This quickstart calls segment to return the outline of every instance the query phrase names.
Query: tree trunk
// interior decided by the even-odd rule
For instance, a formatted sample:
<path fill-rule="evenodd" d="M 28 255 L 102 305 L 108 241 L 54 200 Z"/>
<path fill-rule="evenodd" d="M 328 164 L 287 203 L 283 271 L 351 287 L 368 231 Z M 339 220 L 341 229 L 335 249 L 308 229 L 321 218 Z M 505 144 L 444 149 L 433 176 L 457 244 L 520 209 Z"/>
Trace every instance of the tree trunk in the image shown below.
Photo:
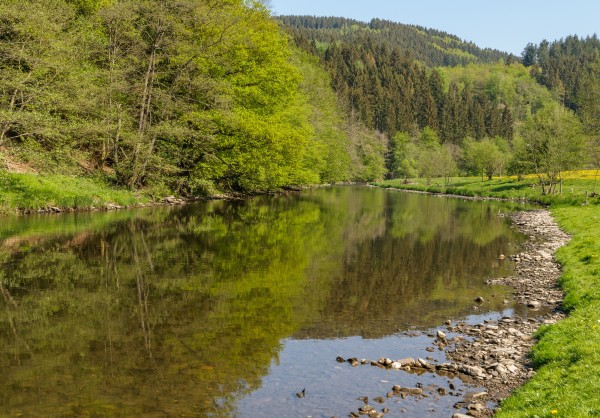
<path fill-rule="evenodd" d="M 140 111 L 138 121 L 138 137 L 134 149 L 132 165 L 132 175 L 129 181 L 130 186 L 136 185 L 142 176 L 141 172 L 146 163 L 141 163 L 141 148 L 148 128 L 150 124 L 150 115 L 152 100 L 152 91 L 155 75 L 155 68 L 159 43 L 161 36 L 158 36 L 152 47 L 144 79 L 144 84 L 142 93 L 142 97 L 140 101 Z"/>

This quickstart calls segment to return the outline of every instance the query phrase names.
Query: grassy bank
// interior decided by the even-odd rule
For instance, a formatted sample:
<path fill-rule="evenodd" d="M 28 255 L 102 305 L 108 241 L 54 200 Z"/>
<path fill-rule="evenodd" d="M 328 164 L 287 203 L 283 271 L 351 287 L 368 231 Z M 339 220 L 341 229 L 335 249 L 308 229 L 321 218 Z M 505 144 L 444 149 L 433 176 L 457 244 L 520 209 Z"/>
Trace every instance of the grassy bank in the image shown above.
<path fill-rule="evenodd" d="M 533 361 L 537 371 L 537 375 L 504 402 L 496 417 L 600 417 L 600 319 L 600 204 L 597 197 L 588 199 L 590 205 L 584 206 L 586 190 L 590 195 L 594 186 L 594 180 L 589 172 L 570 173 L 565 181 L 562 196 L 542 196 L 532 177 L 521 181 L 511 178 L 483 182 L 480 178 L 459 178 L 446 187 L 442 179 L 434 180 L 429 187 L 424 181 L 407 185 L 397 180 L 382 182 L 380 186 L 473 196 L 484 196 L 514 199 L 526 199 L 548 204 L 555 219 L 561 227 L 573 237 L 569 244 L 558 251 L 556 256 L 564 268 L 560 283 L 566 294 L 564 306 L 569 315 L 565 320 L 555 325 L 544 327 L 537 332 L 539 340 L 533 351 Z"/>
<path fill-rule="evenodd" d="M 514 177 L 496 178 L 492 180 L 483 180 L 479 177 L 458 177 L 451 179 L 450 184 L 445 184 L 444 179 L 438 178 L 431 180 L 431 184 L 427 185 L 426 179 L 413 179 L 410 183 L 406 184 L 400 179 L 386 181 L 374 184 L 383 187 L 388 187 L 437 193 L 444 193 L 468 196 L 493 197 L 498 198 L 530 201 L 548 205 L 563 205 L 580 204 L 586 202 L 586 191 L 588 195 L 600 192 L 600 178 L 597 179 L 595 169 L 565 173 L 562 189 L 563 193 L 558 195 L 542 196 L 541 190 L 537 176 L 526 176 L 521 181 Z M 588 202 L 593 200 L 588 197 Z"/>
<path fill-rule="evenodd" d="M 131 191 L 112 187 L 100 178 L 88 178 L 53 175 L 24 174 L 0 172 L 0 213 L 12 213 L 25 210 L 43 210 L 53 207 L 63 209 L 84 209 L 93 207 L 101 208 L 111 204 L 122 206 L 132 205 L 142 203 L 149 199 L 137 195 Z"/>

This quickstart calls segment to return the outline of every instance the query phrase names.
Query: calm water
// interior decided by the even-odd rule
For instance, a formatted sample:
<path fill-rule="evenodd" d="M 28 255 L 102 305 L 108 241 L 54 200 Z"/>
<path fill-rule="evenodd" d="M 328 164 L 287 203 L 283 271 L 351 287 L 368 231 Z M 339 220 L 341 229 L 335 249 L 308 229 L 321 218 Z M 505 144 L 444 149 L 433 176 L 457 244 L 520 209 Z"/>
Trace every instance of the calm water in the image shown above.
<path fill-rule="evenodd" d="M 433 340 L 425 335 L 408 336 L 416 330 L 429 332 L 449 318 L 476 321 L 502 313 L 507 289 L 483 285 L 484 279 L 509 274 L 514 266 L 497 255 L 514 253 L 524 238 L 511 228 L 503 214 L 512 208 L 495 202 L 469 202 L 362 187 L 338 187 L 289 196 L 255 198 L 240 202 L 219 201 L 172 208 L 159 208 L 103 213 L 1 218 L 0 232 L 0 416 L 139 416 L 342 417 L 362 404 L 358 396 L 384 396 L 395 383 L 410 387 L 422 382 L 429 397 L 420 400 L 393 398 L 377 408 L 389 407 L 389 416 L 451 416 L 457 397 L 439 397 L 436 390 L 453 379 L 336 363 L 336 356 L 364 358 L 426 356 L 444 360 L 443 352 L 426 353 L 425 349 Z M 474 318 L 472 307 L 476 295 L 489 300 Z M 305 387 L 307 396 L 301 400 L 294 395 Z M 464 391 L 473 390 L 456 379 L 454 383 Z"/>

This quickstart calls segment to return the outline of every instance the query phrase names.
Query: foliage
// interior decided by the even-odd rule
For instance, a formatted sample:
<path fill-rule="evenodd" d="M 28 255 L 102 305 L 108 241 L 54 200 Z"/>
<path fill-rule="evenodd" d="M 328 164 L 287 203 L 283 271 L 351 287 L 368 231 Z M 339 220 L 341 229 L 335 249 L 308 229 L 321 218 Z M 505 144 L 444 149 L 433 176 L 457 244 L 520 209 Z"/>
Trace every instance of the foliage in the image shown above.
<path fill-rule="evenodd" d="M 572 112 L 558 106 L 547 106 L 532 116 L 523 129 L 523 138 L 522 147 L 518 151 L 518 158 L 538 176 L 542 189 L 542 194 L 557 192 L 556 187 L 562 180 L 561 175 L 562 171 L 579 168 L 585 163 L 585 153 L 586 138 L 583 134 L 580 121 Z"/>
<path fill-rule="evenodd" d="M 29 154 L 36 157 L 25 161 L 32 171 L 64 172 L 65 167 L 81 166 L 77 173 L 106 175 L 121 185 L 187 194 L 204 194 L 221 190 L 272 190 L 286 185 L 344 181 L 356 178 L 371 180 L 382 177 L 381 140 L 372 130 L 360 140 L 350 137 L 351 124 L 338 103 L 326 77 L 314 59 L 295 50 L 261 1 L 180 0 L 169 2 L 161 0 L 78 0 L 26 1 L 7 0 L 0 7 L 0 147 L 19 163 Z M 356 170 L 352 155 L 357 156 L 367 173 Z"/>
<path fill-rule="evenodd" d="M 351 44 L 362 42 L 367 37 L 372 43 L 384 45 L 390 48 L 399 48 L 402 55 L 410 55 L 411 59 L 422 62 L 430 66 L 452 66 L 463 65 L 473 62 L 492 63 L 506 59 L 507 53 L 487 48 L 483 49 L 472 43 L 463 41 L 459 37 L 438 30 L 425 28 L 420 26 L 403 24 L 381 19 L 373 19 L 367 23 L 341 17 L 291 16 L 278 16 L 277 18 L 289 29 L 298 43 L 307 45 L 344 43 Z"/>
<path fill-rule="evenodd" d="M 465 143 L 465 158 L 467 166 L 471 167 L 475 173 L 481 173 L 482 179 L 485 174 L 490 181 L 495 173 L 500 175 L 510 156 L 510 152 L 507 146 L 503 149 L 501 147 L 503 139 L 498 137 L 494 140 L 485 137 L 482 141 L 475 141 L 469 138 Z"/>
<path fill-rule="evenodd" d="M 100 208 L 111 205 L 127 206 L 147 202 L 147 198 L 139 197 L 129 190 L 117 189 L 107 184 L 100 178 L 83 178 L 58 175 L 44 175 L 7 173 L 0 171 L 0 213 L 6 213 L 28 209 L 37 210 L 41 209 L 46 210 L 52 207 L 62 209 L 85 209 L 93 207 Z"/>
<path fill-rule="evenodd" d="M 390 139 L 388 168 L 390 176 L 393 178 L 403 178 L 407 180 L 417 175 L 417 146 L 413 143 L 409 134 L 405 132 L 399 132 Z"/>
<path fill-rule="evenodd" d="M 484 64 L 471 64 L 459 67 L 444 67 L 439 69 L 445 79 L 458 85 L 460 89 L 468 88 L 476 92 L 485 93 L 485 98 L 491 104 L 497 104 L 504 103 L 510 110 L 513 121 L 517 123 L 526 121 L 531 113 L 535 112 L 546 104 L 554 100 L 552 94 L 544 87 L 539 85 L 526 67 L 519 63 L 513 63 L 509 65 L 502 63 Z M 501 135 L 508 139 L 513 137 L 505 133 Z M 492 137 L 496 134 L 486 135 Z"/>

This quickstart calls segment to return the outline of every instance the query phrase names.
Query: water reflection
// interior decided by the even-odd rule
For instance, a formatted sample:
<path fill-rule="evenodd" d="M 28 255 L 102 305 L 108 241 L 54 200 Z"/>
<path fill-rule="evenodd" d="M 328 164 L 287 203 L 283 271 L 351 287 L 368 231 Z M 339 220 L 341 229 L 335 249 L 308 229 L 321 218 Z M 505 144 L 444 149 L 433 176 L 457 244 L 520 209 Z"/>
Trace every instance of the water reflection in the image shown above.
<path fill-rule="evenodd" d="M 344 341 L 345 347 L 360 346 L 357 339 L 336 340 L 340 337 L 362 336 L 361 340 L 381 347 L 399 328 L 435 326 L 445 319 L 470 313 L 473 297 L 481 295 L 491 302 L 484 309 L 500 310 L 505 290 L 482 286 L 482 277 L 504 275 L 512 266 L 498 260 L 499 253 L 510 254 L 521 239 L 498 214 L 506 209 L 505 205 L 395 193 L 378 189 L 341 187 L 288 196 L 267 196 L 242 202 L 216 202 L 180 207 L 92 214 L 7 218 L 0 229 L 1 250 L 0 257 L 0 337 L 1 409 L 9 415 L 44 416 L 206 416 L 298 414 L 286 393 L 269 402 L 257 389 L 278 393 L 269 384 L 277 365 L 288 360 L 288 347 L 301 346 L 302 353 L 316 364 L 335 366 L 325 346 Z M 295 380 L 319 380 L 315 367 L 301 366 L 300 373 L 279 375 L 295 387 Z M 325 385 L 317 390 L 325 403 L 337 396 Z M 313 398 L 314 411 L 328 409 Z"/>

